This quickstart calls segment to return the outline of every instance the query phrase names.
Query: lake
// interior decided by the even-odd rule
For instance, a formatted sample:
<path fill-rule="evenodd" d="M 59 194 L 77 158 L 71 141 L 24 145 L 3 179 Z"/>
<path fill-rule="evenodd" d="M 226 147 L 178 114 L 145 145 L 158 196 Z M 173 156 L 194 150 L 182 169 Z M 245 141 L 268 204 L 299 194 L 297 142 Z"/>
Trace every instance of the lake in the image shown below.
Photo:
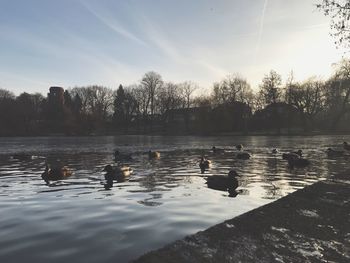
<path fill-rule="evenodd" d="M 293 136 L 270 137 L 266 136 L 202 137 L 122 136 L 116 137 L 47 137 L 25 138 L 0 138 L 0 262 L 127 262 L 152 249 L 158 248 L 170 242 L 246 212 L 275 200 L 315 182 L 325 179 L 350 168 L 349 159 L 343 157 L 335 159 L 328 159 L 324 151 L 329 147 L 340 148 L 343 141 L 350 141 L 350 136 Z M 105 190 L 103 168 L 108 164 L 116 165 L 113 154 L 115 149 L 128 153 L 134 153 L 133 160 L 126 163 L 134 170 L 128 181 L 117 183 L 109 190 Z M 226 192 L 209 189 L 205 183 L 206 176 L 227 174 L 230 169 L 235 169 L 240 176 L 236 197 L 232 197 Z M 41 175 L 45 169 L 45 161 L 59 160 L 73 170 L 74 174 L 65 180 L 52 182 L 48 185 L 42 180 Z M 302 148 L 305 157 L 311 161 L 311 165 L 307 168 L 291 170 L 281 157 L 281 153 Z M 252 155 L 251 160 L 238 160 L 234 158 L 236 144 L 243 144 Z M 212 167 L 202 175 L 197 163 L 203 153 L 212 161 Z M 160 160 L 149 160 L 145 154 L 149 149 L 161 151 Z M 34 156 L 31 160 L 17 160 L 12 158 L 13 154 L 25 152 Z M 210 149 L 214 145 L 228 150 L 223 154 L 213 154 Z M 277 148 L 279 153 L 271 154 L 272 148 Z"/>

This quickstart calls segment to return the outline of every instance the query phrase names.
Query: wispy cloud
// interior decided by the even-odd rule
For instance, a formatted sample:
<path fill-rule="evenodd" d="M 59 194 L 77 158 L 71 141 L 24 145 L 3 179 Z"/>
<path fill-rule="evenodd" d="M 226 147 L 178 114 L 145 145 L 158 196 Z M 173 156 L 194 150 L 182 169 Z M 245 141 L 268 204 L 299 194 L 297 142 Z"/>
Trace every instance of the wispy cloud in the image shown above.
<path fill-rule="evenodd" d="M 114 19 L 110 19 L 100 13 L 99 13 L 86 3 L 87 2 L 80 1 L 81 5 L 85 7 L 86 11 L 87 10 L 95 17 L 106 26 L 111 29 L 115 32 L 122 36 L 139 44 L 147 47 L 147 43 L 142 40 L 135 35 L 135 34 L 128 30 L 124 27 L 117 21 L 113 18 Z"/>
<path fill-rule="evenodd" d="M 227 74 L 227 71 L 214 64 L 210 61 L 203 59 L 205 57 L 205 54 L 195 55 L 197 56 L 192 55 L 196 52 L 189 53 L 192 49 L 186 49 L 187 54 L 184 49 L 180 49 L 174 45 L 174 41 L 170 40 L 162 31 L 151 22 L 151 20 L 144 16 L 140 15 L 142 18 L 142 27 L 144 32 L 149 38 L 149 42 L 151 43 L 160 51 L 174 62 L 180 65 L 181 69 L 186 69 L 190 68 L 194 69 L 199 66 L 209 72 L 216 77 L 221 77 Z"/>
<path fill-rule="evenodd" d="M 255 52 L 255 59 L 253 60 L 256 60 L 256 57 L 260 49 L 260 47 L 262 39 L 264 28 L 265 19 L 265 15 L 268 4 L 268 0 L 265 0 L 264 3 L 261 15 L 260 25 L 259 28 L 258 39 Z"/>

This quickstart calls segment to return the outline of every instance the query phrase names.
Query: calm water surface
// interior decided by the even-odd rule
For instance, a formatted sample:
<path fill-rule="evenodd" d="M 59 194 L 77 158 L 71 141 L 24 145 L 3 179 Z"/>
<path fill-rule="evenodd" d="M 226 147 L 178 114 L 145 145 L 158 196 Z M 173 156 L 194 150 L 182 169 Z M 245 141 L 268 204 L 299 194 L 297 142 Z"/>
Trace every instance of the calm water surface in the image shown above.
<path fill-rule="evenodd" d="M 167 137 L 121 136 L 115 137 L 27 138 L 0 138 L 0 262 L 113 262 L 126 262 L 137 257 L 147 251 L 153 249 L 270 202 L 315 182 L 330 177 L 336 173 L 350 168 L 348 158 L 328 159 L 324 152 L 327 147 L 340 146 L 343 141 L 350 141 L 350 136 L 282 137 Z M 104 190 L 102 169 L 107 164 L 115 164 L 112 152 L 117 148 L 123 152 L 136 153 L 132 162 L 127 163 L 134 171 L 129 181 L 115 184 L 111 190 Z M 205 178 L 210 175 L 225 174 L 234 167 L 240 175 L 238 193 L 235 198 L 229 197 L 229 193 L 208 189 L 205 183 Z M 59 160 L 74 171 L 73 176 L 65 180 L 54 182 L 47 186 L 41 177 L 46 161 Z M 290 170 L 280 154 L 274 155 L 270 151 L 276 147 L 282 152 L 301 148 L 312 164 L 309 168 Z M 247 161 L 234 159 L 234 145 L 242 143 L 252 155 L 252 159 Z M 198 168 L 199 156 L 204 153 L 214 162 L 212 168 L 203 175 Z M 36 156 L 32 160 L 22 161 L 11 159 L 12 154 L 26 152 Z M 151 161 L 142 153 L 151 149 L 161 151 L 161 159 Z M 214 155 L 209 151 L 213 145 L 229 149 L 225 154 Z"/>

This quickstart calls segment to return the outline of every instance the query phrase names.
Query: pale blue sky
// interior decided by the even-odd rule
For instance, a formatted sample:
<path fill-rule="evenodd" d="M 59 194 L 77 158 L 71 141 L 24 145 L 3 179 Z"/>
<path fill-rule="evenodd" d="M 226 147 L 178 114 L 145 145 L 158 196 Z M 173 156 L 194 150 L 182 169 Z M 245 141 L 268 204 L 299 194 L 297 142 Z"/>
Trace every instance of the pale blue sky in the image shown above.
<path fill-rule="evenodd" d="M 203 91 L 211 87 L 213 82 L 218 81 L 230 73 L 241 73 L 256 89 L 264 75 L 273 69 L 280 73 L 285 80 L 289 71 L 293 70 L 296 78 L 300 80 L 312 75 L 328 77 L 332 69 L 331 64 L 338 61 L 344 53 L 336 49 L 329 33 L 329 20 L 316 10 L 314 5 L 318 0 L 192 0 L 122 0 L 0 0 L 0 87 L 12 90 L 17 94 L 24 91 L 46 93 L 51 85 L 60 85 L 65 88 L 84 85 L 97 84 L 117 88 L 119 84 L 128 85 L 139 81 L 144 73 L 150 70 L 158 71 L 165 80 L 176 82 L 190 80 L 199 84 Z"/>

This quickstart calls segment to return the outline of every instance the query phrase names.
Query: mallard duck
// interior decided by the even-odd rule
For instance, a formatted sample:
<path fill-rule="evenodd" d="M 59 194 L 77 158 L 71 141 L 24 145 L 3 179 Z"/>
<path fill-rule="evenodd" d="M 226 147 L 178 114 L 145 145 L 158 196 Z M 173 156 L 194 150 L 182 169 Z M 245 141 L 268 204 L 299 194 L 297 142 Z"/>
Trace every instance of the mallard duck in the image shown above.
<path fill-rule="evenodd" d="M 302 158 L 298 157 L 300 158 L 289 158 L 288 161 L 289 166 L 292 168 L 296 167 L 301 168 L 305 167 L 309 165 L 310 165 L 310 161 L 306 159 Z"/>
<path fill-rule="evenodd" d="M 339 151 L 331 149 L 333 148 L 328 148 L 326 151 L 326 152 L 329 158 L 330 157 L 339 157 L 344 156 L 344 151 Z"/>
<path fill-rule="evenodd" d="M 206 169 L 209 169 L 211 165 L 211 161 L 202 156 L 200 161 L 199 166 L 202 174 L 203 173 L 204 173 Z"/>
<path fill-rule="evenodd" d="M 132 155 L 130 154 L 124 154 L 120 153 L 117 149 L 114 153 L 115 160 L 118 161 L 131 161 L 132 159 Z"/>
<path fill-rule="evenodd" d="M 212 150 L 214 154 L 219 153 L 223 153 L 226 151 L 224 149 L 215 147 L 214 145 L 212 148 Z"/>
<path fill-rule="evenodd" d="M 237 146 L 236 144 L 236 149 L 240 151 L 244 149 L 242 148 L 244 148 L 242 144 L 238 144 Z"/>
<path fill-rule="evenodd" d="M 348 151 L 350 151 L 350 146 L 347 142 L 343 142 L 343 148 Z"/>
<path fill-rule="evenodd" d="M 225 191 L 230 190 L 235 190 L 238 186 L 238 181 L 236 177 L 239 175 L 233 170 L 231 170 L 226 176 L 224 175 L 215 175 L 211 176 L 206 179 L 207 180 L 206 184 L 207 184 L 209 188 L 217 190 Z"/>
<path fill-rule="evenodd" d="M 237 159 L 246 160 L 250 159 L 251 155 L 247 152 L 239 152 L 241 153 L 237 153 L 236 157 Z"/>
<path fill-rule="evenodd" d="M 149 158 L 152 159 L 159 159 L 160 157 L 160 152 L 155 151 L 151 151 L 151 149 L 148 153 Z"/>
<path fill-rule="evenodd" d="M 299 157 L 302 157 L 303 153 L 301 149 L 300 149 L 297 151 L 291 153 L 297 154 Z"/>
<path fill-rule="evenodd" d="M 297 159 L 302 157 L 302 150 L 299 150 L 295 152 L 285 153 L 282 154 L 282 159 L 286 160 L 293 159 Z"/>
<path fill-rule="evenodd" d="M 45 170 L 42 174 L 42 179 L 47 183 L 49 183 L 49 181 L 61 180 L 66 178 L 72 175 L 72 171 L 68 168 L 66 166 L 56 165 L 50 168 L 49 167 L 46 163 Z"/>
<path fill-rule="evenodd" d="M 113 167 L 110 165 L 106 165 L 103 171 L 105 171 L 106 172 L 105 177 L 106 180 L 115 180 L 120 181 L 125 180 L 126 177 L 129 177 L 132 172 L 132 170 L 130 167 L 126 166 L 117 167 Z"/>
<path fill-rule="evenodd" d="M 126 166 L 118 167 L 113 167 L 110 165 L 106 165 L 103 171 L 107 172 L 106 173 L 104 176 L 106 181 L 106 184 L 104 184 L 105 189 L 108 190 L 113 187 L 113 182 L 114 180 L 118 182 L 123 182 L 125 181 L 127 177 L 129 177 L 132 172 L 132 170 L 131 168 Z"/>

